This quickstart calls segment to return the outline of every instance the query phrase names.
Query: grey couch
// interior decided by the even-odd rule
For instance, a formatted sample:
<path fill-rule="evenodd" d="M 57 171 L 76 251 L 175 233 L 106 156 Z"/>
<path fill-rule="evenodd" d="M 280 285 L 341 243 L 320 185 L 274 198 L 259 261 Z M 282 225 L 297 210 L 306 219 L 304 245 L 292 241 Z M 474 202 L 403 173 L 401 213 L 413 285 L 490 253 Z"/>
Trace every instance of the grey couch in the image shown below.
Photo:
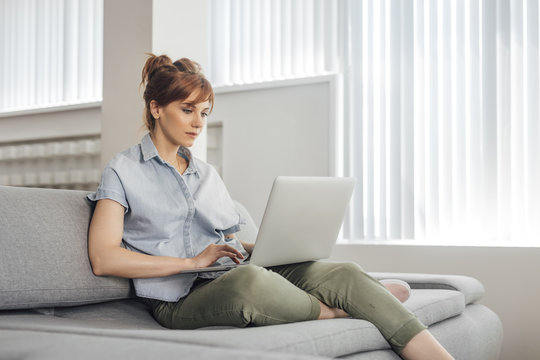
<path fill-rule="evenodd" d="M 92 210 L 82 191 L 19 188 L 0 186 L 0 359 L 229 359 L 304 359 L 340 357 L 350 359 L 398 359 L 376 328 L 366 321 L 351 319 L 323 320 L 264 327 L 236 328 L 217 328 L 193 330 L 171 330 L 163 328 L 155 322 L 144 305 L 135 299 L 128 280 L 111 277 L 97 277 L 93 275 L 87 256 L 87 232 Z M 458 359 L 498 359 L 502 340 L 502 327 L 499 318 L 489 308 L 477 303 L 485 292 L 480 282 L 470 277 L 441 275 L 376 273 L 376 278 L 398 278 L 408 281 L 413 289 L 411 297 L 405 304 Z M 256 229 L 245 209 L 238 207 L 251 222 L 240 235 L 242 240 L 253 240 Z M 283 306 L 287 306 L 287 299 L 283 299 Z"/>

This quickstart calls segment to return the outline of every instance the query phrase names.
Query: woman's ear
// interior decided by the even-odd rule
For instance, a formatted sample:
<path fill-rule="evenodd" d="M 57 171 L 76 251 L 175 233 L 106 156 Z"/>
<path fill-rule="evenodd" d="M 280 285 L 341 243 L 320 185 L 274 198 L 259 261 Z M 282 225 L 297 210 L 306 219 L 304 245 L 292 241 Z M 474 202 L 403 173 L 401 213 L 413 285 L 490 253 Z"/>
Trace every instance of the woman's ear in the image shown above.
<path fill-rule="evenodd" d="M 155 120 L 159 119 L 160 115 L 160 112 L 161 108 L 157 102 L 158 101 L 152 100 L 151 99 L 150 106 L 150 111 Z"/>

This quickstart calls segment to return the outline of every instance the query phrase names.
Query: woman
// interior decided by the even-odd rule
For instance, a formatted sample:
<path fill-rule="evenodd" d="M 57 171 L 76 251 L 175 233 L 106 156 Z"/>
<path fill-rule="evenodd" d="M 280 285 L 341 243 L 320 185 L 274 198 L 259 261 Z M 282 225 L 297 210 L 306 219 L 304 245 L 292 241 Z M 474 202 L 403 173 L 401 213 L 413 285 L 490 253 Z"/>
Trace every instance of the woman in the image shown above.
<path fill-rule="evenodd" d="M 173 62 L 166 56 L 149 55 L 142 72 L 142 83 L 145 87 L 145 122 L 149 132 L 140 143 L 114 157 L 104 171 L 98 190 L 87 197 L 96 204 L 89 231 L 89 255 L 95 275 L 111 275 L 133 279 L 136 294 L 149 305 L 156 320 L 165 327 L 183 329 L 220 325 L 238 326 L 275 324 L 350 316 L 371 321 L 382 333 L 396 352 L 407 359 L 445 359 L 451 357 L 426 329 L 389 290 L 402 299 L 407 296 L 399 284 L 388 284 L 388 289 L 362 271 L 356 264 L 346 263 L 309 262 L 264 268 L 248 265 L 224 273 L 181 274 L 183 270 L 205 267 L 218 262 L 232 261 L 239 263 L 251 253 L 252 245 L 240 242 L 235 236 L 243 222 L 218 174 L 211 166 L 193 157 L 188 149 L 200 133 L 213 106 L 214 98 L 212 87 L 202 74 L 198 65 L 186 58 Z"/>

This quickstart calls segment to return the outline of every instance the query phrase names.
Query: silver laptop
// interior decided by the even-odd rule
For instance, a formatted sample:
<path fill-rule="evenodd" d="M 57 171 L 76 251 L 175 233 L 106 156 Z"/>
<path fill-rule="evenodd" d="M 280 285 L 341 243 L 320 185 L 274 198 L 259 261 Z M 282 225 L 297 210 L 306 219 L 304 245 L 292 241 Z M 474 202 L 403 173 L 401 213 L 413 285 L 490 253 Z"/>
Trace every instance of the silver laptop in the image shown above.
<path fill-rule="evenodd" d="M 223 271 L 249 263 L 261 266 L 274 266 L 328 258 L 337 239 L 355 184 L 355 178 L 323 177 L 291 177 L 279 176 L 274 181 L 269 197 L 252 254 L 248 260 L 239 264 L 221 265 L 183 271 L 183 273 L 191 273 L 213 271 Z"/>

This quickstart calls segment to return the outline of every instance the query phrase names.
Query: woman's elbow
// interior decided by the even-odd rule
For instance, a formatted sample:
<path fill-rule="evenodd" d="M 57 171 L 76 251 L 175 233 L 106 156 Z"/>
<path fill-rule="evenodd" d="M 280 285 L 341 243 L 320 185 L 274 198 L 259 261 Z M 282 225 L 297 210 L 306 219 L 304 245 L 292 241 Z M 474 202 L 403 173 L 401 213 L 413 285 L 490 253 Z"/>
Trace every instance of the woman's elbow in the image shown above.
<path fill-rule="evenodd" d="M 90 254 L 89 259 L 90 257 L 90 262 L 93 274 L 96 276 L 102 276 L 109 275 L 108 271 L 107 270 L 106 263 L 103 259 L 103 258 L 98 255 L 92 254 Z"/>
<path fill-rule="evenodd" d="M 102 276 L 106 275 L 105 271 L 102 268 L 96 261 L 91 261 L 91 265 L 92 271 L 95 276 Z"/>

